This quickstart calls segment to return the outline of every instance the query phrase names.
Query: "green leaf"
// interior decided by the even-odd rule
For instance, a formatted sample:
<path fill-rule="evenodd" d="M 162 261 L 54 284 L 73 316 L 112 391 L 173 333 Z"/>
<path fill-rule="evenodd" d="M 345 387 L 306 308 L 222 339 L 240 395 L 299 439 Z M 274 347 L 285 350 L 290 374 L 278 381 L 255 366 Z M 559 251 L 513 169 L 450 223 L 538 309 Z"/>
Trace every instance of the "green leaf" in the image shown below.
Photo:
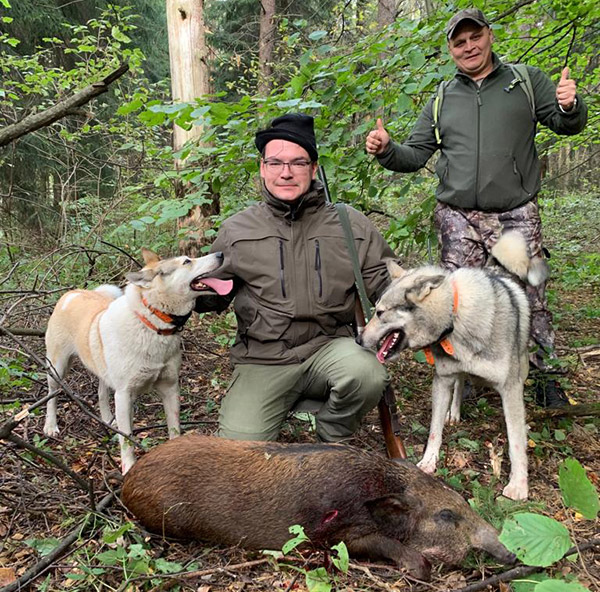
<path fill-rule="evenodd" d="M 115 40 L 125 43 L 129 43 L 131 40 L 128 36 L 124 34 L 118 26 L 113 26 L 111 32 L 112 35 Z"/>
<path fill-rule="evenodd" d="M 349 566 L 349 556 L 347 548 L 344 542 L 341 542 L 336 545 L 333 545 L 331 548 L 337 553 L 337 557 L 332 556 L 331 558 L 333 563 L 339 571 L 343 573 L 347 573 Z"/>
<path fill-rule="evenodd" d="M 547 517 L 530 513 L 520 513 L 514 515 L 512 519 L 506 520 L 499 538 L 501 542 L 523 562 L 527 565 L 546 567 L 562 558 L 567 550 L 572 546 L 567 528 L 555 520 Z"/>
<path fill-rule="evenodd" d="M 458 443 L 461 448 L 464 448 L 470 451 L 475 452 L 479 451 L 480 447 L 479 442 L 463 437 L 458 439 Z"/>
<path fill-rule="evenodd" d="M 579 462 L 573 458 L 567 458 L 559 467 L 559 484 L 565 505 L 578 511 L 587 519 L 593 520 L 597 517 L 600 507 L 598 492 L 587 476 L 585 470 Z"/>
<path fill-rule="evenodd" d="M 585 587 L 578 582 L 567 582 L 563 580 L 551 579 L 546 579 L 546 580 L 537 585 L 534 592 L 589 592 L 589 589 Z"/>
<path fill-rule="evenodd" d="M 34 549 L 43 557 L 50 553 L 59 545 L 61 541 L 56 538 L 49 538 L 45 539 L 29 539 L 24 542 Z"/>
<path fill-rule="evenodd" d="M 323 566 L 314 570 L 312 570 L 306 573 L 306 585 L 309 592 L 331 592 L 332 589 L 331 580 L 327 572 Z"/>
<path fill-rule="evenodd" d="M 305 533 L 303 527 L 300 525 L 294 525 L 289 527 L 289 532 L 292 534 L 296 534 L 297 536 L 291 539 L 284 544 L 282 548 L 284 555 L 288 553 L 303 543 L 309 541 L 309 539 Z"/>
<path fill-rule="evenodd" d="M 133 524 L 130 522 L 126 522 L 119 528 L 115 530 L 106 530 L 103 535 L 103 542 L 108 544 L 112 544 L 116 542 L 123 534 L 127 532 L 133 528 Z"/>
<path fill-rule="evenodd" d="M 318 31 L 314 31 L 307 37 L 311 40 L 314 41 L 319 40 L 326 36 L 327 36 L 327 32 L 323 30 L 316 30 Z"/>
<path fill-rule="evenodd" d="M 566 434 L 564 430 L 560 429 L 556 429 L 554 432 L 554 437 L 556 441 L 560 442 L 566 440 Z"/>
<path fill-rule="evenodd" d="M 170 573 L 175 573 L 183 571 L 183 567 L 180 563 L 172 562 L 166 560 L 162 558 L 157 558 L 155 562 L 156 569 L 161 573 L 172 574 Z"/>
<path fill-rule="evenodd" d="M 297 98 L 296 99 L 292 99 L 284 101 L 279 101 L 276 103 L 277 107 L 284 109 L 297 106 L 301 101 L 301 99 Z"/>
<path fill-rule="evenodd" d="M 539 583 L 548 579 L 548 576 L 544 573 L 529 574 L 525 579 L 521 580 L 515 580 L 511 583 L 514 589 L 514 592 L 534 592 L 534 590 Z"/>
<path fill-rule="evenodd" d="M 426 357 L 423 351 L 420 350 L 413 353 L 413 357 L 417 362 L 422 363 L 426 363 Z"/>
<path fill-rule="evenodd" d="M 9 2 L 9 0 L 0 0 L 0 4 L 1 4 L 6 8 L 11 8 L 11 6 Z"/>

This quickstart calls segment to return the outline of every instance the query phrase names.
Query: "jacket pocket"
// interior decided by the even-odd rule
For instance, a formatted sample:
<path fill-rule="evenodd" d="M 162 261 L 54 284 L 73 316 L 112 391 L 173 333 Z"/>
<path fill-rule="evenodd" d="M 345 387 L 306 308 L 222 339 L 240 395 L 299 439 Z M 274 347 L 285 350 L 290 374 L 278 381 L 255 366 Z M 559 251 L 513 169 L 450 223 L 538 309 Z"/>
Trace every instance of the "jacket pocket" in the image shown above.
<path fill-rule="evenodd" d="M 341 227 L 339 234 L 334 231 L 327 234 L 322 232 L 317 236 L 312 237 L 310 241 L 312 246 L 313 260 L 312 270 L 313 276 L 311 283 L 315 301 L 319 304 L 326 307 L 333 314 L 347 305 L 349 295 L 354 289 L 354 276 L 351 258 Z M 355 237 L 356 242 L 361 238 Z"/>
<path fill-rule="evenodd" d="M 477 195 L 477 206 L 484 210 L 501 210 L 513 208 L 531 198 L 532 194 L 523 187 L 523 177 L 514 156 L 510 154 L 489 153 L 481 159 L 479 171 L 479 179 Z"/>

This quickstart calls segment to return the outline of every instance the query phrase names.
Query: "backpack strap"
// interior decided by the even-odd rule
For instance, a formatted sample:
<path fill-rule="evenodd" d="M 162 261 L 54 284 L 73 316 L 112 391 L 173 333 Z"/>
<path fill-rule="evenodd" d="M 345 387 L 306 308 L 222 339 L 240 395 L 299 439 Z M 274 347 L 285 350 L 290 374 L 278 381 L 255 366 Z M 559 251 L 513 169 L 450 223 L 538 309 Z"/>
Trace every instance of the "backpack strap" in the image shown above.
<path fill-rule="evenodd" d="M 438 86 L 435 98 L 434 99 L 432 108 L 433 120 L 433 125 L 436 142 L 439 146 L 442 144 L 440 124 L 439 120 L 444 96 L 444 90 L 449 81 L 442 81 Z"/>
<path fill-rule="evenodd" d="M 535 97 L 532 84 L 527 66 L 524 64 L 508 64 L 514 77 L 514 78 L 510 85 L 503 90 L 509 92 L 518 84 L 525 94 L 527 98 L 531 113 L 532 119 L 535 123 L 537 120 L 535 102 Z"/>

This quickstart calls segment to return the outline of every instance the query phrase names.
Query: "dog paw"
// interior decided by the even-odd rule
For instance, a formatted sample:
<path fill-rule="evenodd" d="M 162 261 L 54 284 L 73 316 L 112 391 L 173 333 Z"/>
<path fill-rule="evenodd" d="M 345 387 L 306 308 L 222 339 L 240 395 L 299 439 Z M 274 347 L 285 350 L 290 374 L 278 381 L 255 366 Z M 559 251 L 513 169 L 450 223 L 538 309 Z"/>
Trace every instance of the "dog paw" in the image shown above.
<path fill-rule="evenodd" d="M 460 415 L 460 411 L 456 412 L 449 411 L 446 416 L 445 420 L 445 424 L 448 425 L 455 425 L 460 423 L 461 419 Z"/>
<path fill-rule="evenodd" d="M 43 429 L 43 433 L 47 436 L 52 437 L 56 437 L 59 433 L 60 431 L 57 425 L 53 424 L 55 425 L 45 425 Z"/>
<path fill-rule="evenodd" d="M 528 496 L 528 487 L 521 485 L 516 485 L 509 483 L 504 487 L 502 494 L 503 496 L 516 501 L 527 500 Z"/>
<path fill-rule="evenodd" d="M 427 474 L 431 474 L 435 473 L 437 461 L 436 459 L 428 459 L 424 458 L 417 463 L 417 467 Z"/>

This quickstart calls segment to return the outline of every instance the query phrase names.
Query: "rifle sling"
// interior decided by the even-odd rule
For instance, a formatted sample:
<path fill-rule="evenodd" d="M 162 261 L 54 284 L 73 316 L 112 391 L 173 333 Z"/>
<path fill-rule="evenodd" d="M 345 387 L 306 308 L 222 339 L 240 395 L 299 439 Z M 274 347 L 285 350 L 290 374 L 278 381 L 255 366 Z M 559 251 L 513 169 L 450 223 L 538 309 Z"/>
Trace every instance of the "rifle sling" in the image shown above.
<path fill-rule="evenodd" d="M 355 283 L 363 312 L 365 316 L 365 320 L 368 322 L 372 315 L 372 311 L 371 304 L 368 298 L 361 271 L 356 248 L 347 210 L 345 204 L 337 202 L 335 206 L 337 210 L 344 233 L 353 268 L 355 279 Z"/>

